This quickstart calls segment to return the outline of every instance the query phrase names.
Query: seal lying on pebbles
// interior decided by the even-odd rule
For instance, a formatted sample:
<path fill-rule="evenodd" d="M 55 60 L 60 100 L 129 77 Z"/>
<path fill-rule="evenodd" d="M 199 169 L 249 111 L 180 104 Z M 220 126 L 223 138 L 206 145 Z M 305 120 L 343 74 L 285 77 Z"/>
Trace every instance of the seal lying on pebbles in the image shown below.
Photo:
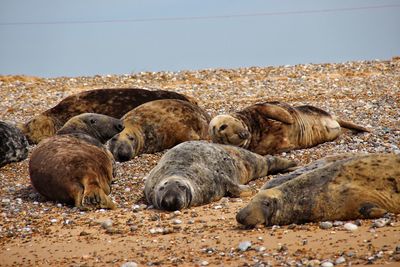
<path fill-rule="evenodd" d="M 186 101 L 171 99 L 166 100 L 158 100 L 145 103 L 134 109 L 122 117 L 125 129 L 109 141 L 109 148 L 117 161 L 127 161 L 140 154 L 147 153 L 153 153 L 167 149 L 185 141 L 209 139 L 208 134 L 208 125 L 210 121 L 210 116 L 202 109 L 198 106 Z"/>
<path fill-rule="evenodd" d="M 209 126 L 209 132 L 213 142 L 233 145 L 248 149 L 262 155 L 277 153 L 295 149 L 308 148 L 325 142 L 334 140 L 340 135 L 342 127 L 361 132 L 370 131 L 363 127 L 350 122 L 339 119 L 320 109 L 312 106 L 301 106 L 293 107 L 285 103 L 277 102 L 266 102 L 248 107 L 241 111 L 227 115 L 219 115 L 212 119 Z"/>
<path fill-rule="evenodd" d="M 392 154 L 345 154 L 320 160 L 296 171 L 298 175 L 289 174 L 281 176 L 273 185 L 267 183 L 263 188 L 251 201 L 247 206 L 238 212 L 236 218 L 239 223 L 248 226 L 254 226 L 258 224 L 275 225 L 298 224 L 308 222 L 343 220 L 350 220 L 360 218 L 380 218 L 388 212 L 395 213 L 400 213 L 400 155 Z"/>
<path fill-rule="evenodd" d="M 293 161 L 271 156 L 265 157 L 237 147 L 217 144 L 208 143 L 203 141 L 189 141 L 178 145 L 166 152 L 159 162 L 148 175 L 146 179 L 144 193 L 148 202 L 158 209 L 169 210 L 171 211 L 209 203 L 218 200 L 227 195 L 238 197 L 243 193 L 249 191 L 248 186 L 244 185 L 250 181 L 268 174 L 285 170 L 296 165 Z"/>
<path fill-rule="evenodd" d="M 29 143 L 36 144 L 45 138 L 52 136 L 71 118 L 82 113 L 96 113 L 108 115 L 119 119 L 127 112 L 143 103 L 159 99 L 178 99 L 195 103 L 195 101 L 184 95 L 172 91 L 158 90 L 153 91 L 144 89 L 132 88 L 117 88 L 113 89 L 99 89 L 86 91 L 66 97 L 54 107 L 45 111 L 28 122 L 18 126 L 27 137 Z"/>
<path fill-rule="evenodd" d="M 25 159 L 28 155 L 28 143 L 25 137 L 21 131 L 16 127 L 11 124 L 1 121 L 0 122 L 0 167 L 12 162 L 17 162 Z"/>
<path fill-rule="evenodd" d="M 102 208 L 115 208 L 115 205 L 109 196 L 111 189 L 110 185 L 113 177 L 113 158 L 111 154 L 103 145 L 107 140 L 122 130 L 123 126 L 120 120 L 105 115 L 89 113 L 85 113 L 72 118 L 58 131 L 56 135 L 41 142 L 33 152 L 29 164 L 29 171 L 32 184 L 35 189 L 41 194 L 49 199 L 72 204 L 81 209 L 85 209 L 91 206 Z"/>

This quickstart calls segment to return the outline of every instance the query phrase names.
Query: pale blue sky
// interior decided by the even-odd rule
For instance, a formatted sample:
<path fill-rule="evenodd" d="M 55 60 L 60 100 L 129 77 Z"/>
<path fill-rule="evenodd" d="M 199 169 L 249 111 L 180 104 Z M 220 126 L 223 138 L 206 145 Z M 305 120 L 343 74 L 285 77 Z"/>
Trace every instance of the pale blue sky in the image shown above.
<path fill-rule="evenodd" d="M 47 77 L 93 75 L 98 74 L 122 74 L 140 71 L 156 71 L 165 70 L 172 71 L 211 68 L 232 68 L 254 66 L 263 66 L 311 63 L 340 62 L 354 60 L 389 59 L 394 56 L 400 56 L 400 1 L 396 0 L 243 0 L 124 0 L 61 0 L 0 0 L 0 74 L 21 74 Z M 187 20 L 129 22 L 114 22 L 119 20 L 128 20 L 179 17 L 216 16 L 247 14 L 254 13 L 279 13 L 275 15 Z M 326 12 L 308 12 L 312 10 L 320 10 L 379 6 L 383 5 L 398 5 L 393 7 Z M 87 22 L 92 21 L 99 23 L 63 23 L 66 22 Z M 115 21 L 106 24 L 107 20 Z"/>

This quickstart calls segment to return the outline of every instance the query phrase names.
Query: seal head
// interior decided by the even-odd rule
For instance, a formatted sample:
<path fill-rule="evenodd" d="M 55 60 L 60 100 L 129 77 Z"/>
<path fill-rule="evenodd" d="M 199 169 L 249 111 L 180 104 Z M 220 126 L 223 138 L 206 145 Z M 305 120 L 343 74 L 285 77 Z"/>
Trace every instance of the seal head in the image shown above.
<path fill-rule="evenodd" d="M 103 144 L 112 137 L 120 132 L 124 129 L 122 122 L 118 119 L 105 115 L 93 113 L 83 113 L 68 120 L 65 124 L 57 133 L 57 135 L 70 134 L 80 138 L 85 139 L 84 135 L 87 135 L 99 141 Z"/>
<path fill-rule="evenodd" d="M 153 202 L 156 206 L 156 208 L 171 211 L 179 210 L 190 206 L 192 199 L 193 194 L 193 190 L 188 181 L 183 179 L 178 176 L 172 176 L 167 178 L 155 188 L 154 198 L 155 196 L 155 201 Z"/>
<path fill-rule="evenodd" d="M 230 115 L 218 115 L 212 119 L 209 125 L 209 134 L 211 137 L 213 142 L 216 143 L 229 144 L 245 148 L 249 145 L 252 136 L 248 128 L 243 122 L 243 121 L 236 118 Z"/>

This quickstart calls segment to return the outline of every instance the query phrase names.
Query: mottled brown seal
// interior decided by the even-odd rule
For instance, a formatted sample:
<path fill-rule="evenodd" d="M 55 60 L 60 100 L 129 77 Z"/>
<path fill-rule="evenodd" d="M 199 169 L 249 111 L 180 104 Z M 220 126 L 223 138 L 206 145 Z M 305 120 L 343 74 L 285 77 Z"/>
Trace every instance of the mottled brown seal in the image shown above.
<path fill-rule="evenodd" d="M 32 184 L 35 189 L 41 194 L 49 199 L 72 204 L 84 210 L 89 207 L 108 208 L 113 209 L 115 205 L 109 196 L 111 189 L 110 185 L 113 177 L 113 158 L 111 154 L 103 145 L 108 139 L 122 130 L 123 126 L 121 120 L 104 115 L 89 113 L 84 113 L 70 119 L 54 136 L 42 141 L 33 152 L 29 164 L 29 171 Z"/>
<path fill-rule="evenodd" d="M 17 127 L 10 123 L 0 121 L 0 167 L 12 162 L 17 162 L 25 159 L 28 155 L 28 143 L 25 137 L 21 131 Z"/>
<path fill-rule="evenodd" d="M 244 149 L 232 146 L 209 143 L 204 141 L 189 141 L 178 145 L 166 152 L 157 165 L 151 171 L 146 178 L 144 193 L 148 203 L 154 205 L 155 208 L 171 211 L 209 203 L 218 200 L 227 195 L 237 197 L 245 192 L 249 192 L 248 186 L 244 185 L 250 181 L 274 172 L 284 171 L 288 168 L 295 166 L 293 161 L 271 156 L 262 156 Z"/>
<path fill-rule="evenodd" d="M 306 105 L 302 106 L 293 107 L 285 103 L 277 102 L 265 102 L 248 107 L 238 112 L 227 115 L 219 115 L 212 119 L 209 126 L 209 132 L 213 142 L 233 145 L 248 149 L 262 155 L 278 153 L 295 149 L 308 148 L 329 141 L 336 139 L 341 133 L 341 127 L 347 128 L 356 131 L 368 131 L 368 129 L 350 122 L 334 117 L 325 111 L 315 107 Z"/>
<path fill-rule="evenodd" d="M 67 97 L 60 102 L 55 106 L 45 111 L 28 122 L 19 126 L 28 139 L 29 143 L 34 144 L 38 143 L 45 138 L 52 136 L 72 117 L 83 113 L 95 113 L 107 115 L 119 119 L 126 113 L 132 109 L 144 103 L 159 99 L 178 99 L 195 103 L 195 101 L 184 95 L 172 91 L 160 90 L 149 90 L 137 88 L 115 88 L 111 89 L 98 89 L 81 92 Z"/>
<path fill-rule="evenodd" d="M 153 153 L 167 149 L 185 141 L 209 139 L 208 132 L 208 125 L 210 121 L 210 116 L 202 109 L 196 105 L 186 101 L 171 99 L 166 100 L 158 100 L 145 103 L 134 109 L 126 114 L 121 118 L 125 126 L 124 130 L 109 141 L 109 148 L 117 161 L 127 161 L 140 154 L 145 153 Z"/>
<path fill-rule="evenodd" d="M 310 164 L 303 169 L 298 169 L 295 174 L 291 173 L 278 177 L 276 182 L 272 181 L 266 184 L 263 188 L 251 201 L 247 206 L 238 212 L 236 218 L 239 223 L 248 226 L 254 226 L 258 224 L 275 225 L 282 225 L 331 220 L 348 220 L 360 218 L 376 218 L 381 217 L 387 213 L 400 213 L 400 155 L 392 154 L 345 154 L 326 158 Z"/>

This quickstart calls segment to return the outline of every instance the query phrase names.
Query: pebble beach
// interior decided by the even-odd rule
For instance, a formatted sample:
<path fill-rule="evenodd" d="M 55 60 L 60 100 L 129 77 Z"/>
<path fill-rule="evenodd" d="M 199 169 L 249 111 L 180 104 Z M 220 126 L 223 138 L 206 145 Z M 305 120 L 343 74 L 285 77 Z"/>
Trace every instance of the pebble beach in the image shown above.
<path fill-rule="evenodd" d="M 244 229 L 235 220 L 236 212 L 248 203 L 252 196 L 241 198 L 224 198 L 217 202 L 176 212 L 159 211 L 147 206 L 143 195 L 144 177 L 157 163 L 164 152 L 141 155 L 128 162 L 118 163 L 111 196 L 118 206 L 116 210 L 100 210 L 83 212 L 70 206 L 46 200 L 33 189 L 30 183 L 28 169 L 29 158 L 23 161 L 6 165 L 0 169 L 0 266 L 246 266 L 354 266 L 371 265 L 400 266 L 400 214 L 376 220 L 361 220 L 326 222 L 270 227 L 260 226 L 253 229 Z M 0 120 L 16 123 L 25 122 L 72 94 L 92 89 L 107 88 L 136 88 L 172 90 L 193 97 L 211 116 L 236 111 L 256 103 L 267 101 L 280 101 L 295 105 L 312 105 L 323 109 L 339 117 L 367 127 L 372 132 L 358 134 L 345 130 L 339 138 L 312 148 L 287 152 L 278 155 L 303 165 L 328 155 L 349 152 L 375 152 L 400 154 L 400 56 L 385 60 L 363 61 L 330 64 L 312 64 L 272 67 L 258 67 L 231 69 L 210 69 L 195 71 L 163 72 L 143 72 L 121 75 L 99 75 L 88 77 L 70 77 L 48 78 L 21 76 L 0 76 Z M 254 196 L 261 186 L 274 176 L 267 176 L 250 183 Z M 35 146 L 30 146 L 31 153 Z"/>

